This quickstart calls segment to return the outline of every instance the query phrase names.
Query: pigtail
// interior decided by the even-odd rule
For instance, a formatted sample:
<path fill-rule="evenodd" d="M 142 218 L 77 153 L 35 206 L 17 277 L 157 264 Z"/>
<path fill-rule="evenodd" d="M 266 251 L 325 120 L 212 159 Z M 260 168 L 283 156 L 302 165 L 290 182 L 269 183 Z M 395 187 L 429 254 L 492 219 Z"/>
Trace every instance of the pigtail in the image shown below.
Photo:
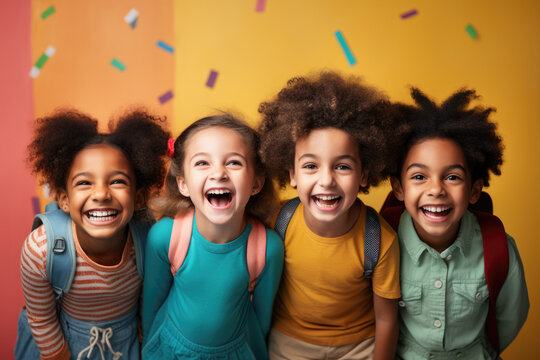
<path fill-rule="evenodd" d="M 27 149 L 27 161 L 31 165 L 33 173 L 41 176 L 41 181 L 48 183 L 53 191 L 56 192 L 61 189 L 65 189 L 69 170 L 76 154 L 84 148 L 88 140 L 98 136 L 98 121 L 86 115 L 74 110 L 62 110 L 45 117 L 37 119 L 34 130 L 32 140 Z"/>

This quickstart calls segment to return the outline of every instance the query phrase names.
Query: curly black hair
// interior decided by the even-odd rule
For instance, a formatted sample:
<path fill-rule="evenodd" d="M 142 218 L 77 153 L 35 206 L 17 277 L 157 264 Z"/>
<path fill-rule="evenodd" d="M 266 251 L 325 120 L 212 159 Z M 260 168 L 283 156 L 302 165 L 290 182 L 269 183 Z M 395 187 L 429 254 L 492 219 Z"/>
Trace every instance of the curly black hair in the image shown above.
<path fill-rule="evenodd" d="M 169 217 L 173 218 L 179 213 L 193 207 L 191 199 L 182 195 L 178 188 L 176 178 L 184 174 L 183 168 L 186 150 L 186 144 L 191 136 L 202 130 L 212 127 L 221 127 L 232 130 L 239 134 L 253 154 L 253 165 L 256 175 L 265 178 L 265 182 L 259 193 L 251 196 L 246 206 L 246 213 L 262 221 L 268 227 L 271 219 L 278 207 L 276 191 L 272 182 L 269 178 L 258 153 L 260 142 L 257 132 L 246 123 L 229 113 L 224 113 L 199 119 L 186 128 L 177 138 L 174 143 L 174 152 L 165 182 L 165 194 L 159 198 L 153 200 L 150 204 L 156 218 Z"/>
<path fill-rule="evenodd" d="M 51 115 L 36 119 L 32 140 L 27 149 L 27 160 L 31 165 L 33 173 L 40 175 L 40 181 L 48 183 L 52 191 L 57 194 L 62 190 L 66 190 L 67 177 L 74 159 L 79 152 L 89 146 L 97 144 L 107 144 L 119 149 L 123 152 L 129 161 L 134 172 L 136 188 L 144 197 L 145 202 L 153 191 L 157 191 L 162 184 L 165 174 L 165 162 L 167 151 L 167 141 L 170 136 L 169 132 L 162 127 L 165 122 L 165 118 L 156 117 L 140 109 L 127 112 L 118 119 L 109 121 L 109 133 L 102 133 L 98 131 L 98 121 L 91 117 L 76 110 L 59 110 Z"/>
<path fill-rule="evenodd" d="M 485 187 L 489 186 L 490 172 L 496 175 L 502 174 L 500 168 L 503 162 L 503 147 L 502 139 L 497 132 L 497 125 L 490 119 L 490 115 L 496 110 L 492 107 L 475 106 L 471 108 L 469 103 L 479 98 L 474 90 L 468 89 L 460 89 L 453 94 L 439 106 L 432 101 L 421 91 L 417 88 L 411 88 L 411 95 L 415 102 L 415 106 L 395 103 L 397 114 L 396 120 L 402 130 L 397 142 L 393 144 L 395 148 L 391 166 L 392 176 L 400 178 L 401 168 L 408 152 L 412 146 L 425 139 L 434 138 L 450 139 L 460 146 L 464 154 L 473 184 L 477 179 L 482 179 Z"/>
<path fill-rule="evenodd" d="M 295 145 L 298 140 L 308 135 L 312 130 L 324 128 L 337 128 L 349 134 L 357 144 L 363 170 L 367 170 L 367 187 L 361 187 L 359 191 L 367 192 L 370 186 L 376 185 L 389 175 L 386 167 L 388 154 L 387 145 L 393 135 L 393 108 L 385 96 L 374 88 L 363 84 L 360 78 L 354 76 L 344 77 L 335 72 L 324 71 L 314 76 L 291 78 L 273 101 L 261 103 L 258 110 L 262 115 L 262 121 L 258 130 L 261 135 L 261 156 L 271 175 L 276 178 L 280 187 L 285 187 L 289 180 L 289 169 L 294 168 Z"/>

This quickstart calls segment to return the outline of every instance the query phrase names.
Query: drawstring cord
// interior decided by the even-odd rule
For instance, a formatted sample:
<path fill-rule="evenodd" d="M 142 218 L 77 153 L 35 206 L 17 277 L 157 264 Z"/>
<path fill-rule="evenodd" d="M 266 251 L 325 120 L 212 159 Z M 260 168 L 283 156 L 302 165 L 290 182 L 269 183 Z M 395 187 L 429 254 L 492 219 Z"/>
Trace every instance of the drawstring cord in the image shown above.
<path fill-rule="evenodd" d="M 104 329 L 100 328 L 94 325 L 90 330 L 90 335 L 89 346 L 79 352 L 77 360 L 83 360 L 83 354 L 88 351 L 86 358 L 89 359 L 93 350 L 96 345 L 100 352 L 102 360 L 105 360 L 104 352 L 105 350 L 105 346 L 107 346 L 109 350 L 113 355 L 113 360 L 118 360 L 122 356 L 122 352 L 115 352 L 112 348 L 110 343 L 110 339 L 113 335 L 113 331 L 111 327 Z M 101 334 L 101 340 L 99 339 Z"/>

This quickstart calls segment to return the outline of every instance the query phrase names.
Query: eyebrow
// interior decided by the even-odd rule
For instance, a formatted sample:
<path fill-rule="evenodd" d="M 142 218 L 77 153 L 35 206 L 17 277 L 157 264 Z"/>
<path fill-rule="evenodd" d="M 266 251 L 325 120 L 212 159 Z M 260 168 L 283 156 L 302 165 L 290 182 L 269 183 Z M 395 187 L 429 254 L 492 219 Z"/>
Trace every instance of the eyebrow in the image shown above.
<path fill-rule="evenodd" d="M 79 177 L 87 176 L 91 176 L 93 175 L 89 172 L 82 172 L 75 174 L 71 179 L 71 181 L 73 181 Z M 113 171 L 110 175 L 111 176 L 122 175 L 128 178 L 128 179 L 132 179 L 131 178 L 128 173 L 118 170 L 117 171 Z"/>
<path fill-rule="evenodd" d="M 465 167 L 460 164 L 454 164 L 445 168 L 446 171 L 457 169 L 461 170 L 466 173 L 467 171 Z M 417 167 L 423 169 L 428 169 L 428 166 L 425 165 L 420 163 L 411 163 L 405 170 L 405 171 L 409 171 L 412 168 Z"/>
<path fill-rule="evenodd" d="M 336 159 L 337 161 L 342 160 L 346 160 L 346 159 L 350 160 L 354 162 L 357 162 L 358 160 L 356 157 L 351 155 L 346 154 L 344 155 L 338 156 Z M 305 158 L 317 158 L 319 157 L 314 154 L 309 153 L 305 154 L 304 154 L 298 158 L 299 161 L 304 159 Z"/>
<path fill-rule="evenodd" d="M 227 156 L 225 157 L 238 156 L 247 161 L 247 158 L 243 155 L 240 153 L 235 152 L 231 152 L 231 153 L 224 154 Z M 190 161 L 194 159 L 195 157 L 200 156 L 210 156 L 210 154 L 206 152 L 200 152 L 193 154 L 193 155 L 190 159 Z"/>

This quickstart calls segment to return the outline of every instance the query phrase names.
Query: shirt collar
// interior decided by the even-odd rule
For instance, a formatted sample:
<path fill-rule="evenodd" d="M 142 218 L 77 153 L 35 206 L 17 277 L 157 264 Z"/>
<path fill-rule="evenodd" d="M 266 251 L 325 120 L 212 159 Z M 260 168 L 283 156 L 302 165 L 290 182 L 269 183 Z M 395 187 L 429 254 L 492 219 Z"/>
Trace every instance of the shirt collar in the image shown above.
<path fill-rule="evenodd" d="M 441 254 L 423 242 L 418 236 L 414 227 L 410 214 L 405 210 L 401 216 L 399 224 L 398 233 L 401 248 L 406 250 L 415 264 L 418 264 L 423 253 L 427 252 L 433 256 L 437 257 L 441 257 Z M 461 222 L 457 237 L 453 244 L 443 252 L 445 256 L 454 252 L 456 248 L 459 250 L 462 256 L 467 257 L 470 251 L 472 240 L 471 234 L 479 229 L 474 215 L 467 210 L 461 220 Z"/>

